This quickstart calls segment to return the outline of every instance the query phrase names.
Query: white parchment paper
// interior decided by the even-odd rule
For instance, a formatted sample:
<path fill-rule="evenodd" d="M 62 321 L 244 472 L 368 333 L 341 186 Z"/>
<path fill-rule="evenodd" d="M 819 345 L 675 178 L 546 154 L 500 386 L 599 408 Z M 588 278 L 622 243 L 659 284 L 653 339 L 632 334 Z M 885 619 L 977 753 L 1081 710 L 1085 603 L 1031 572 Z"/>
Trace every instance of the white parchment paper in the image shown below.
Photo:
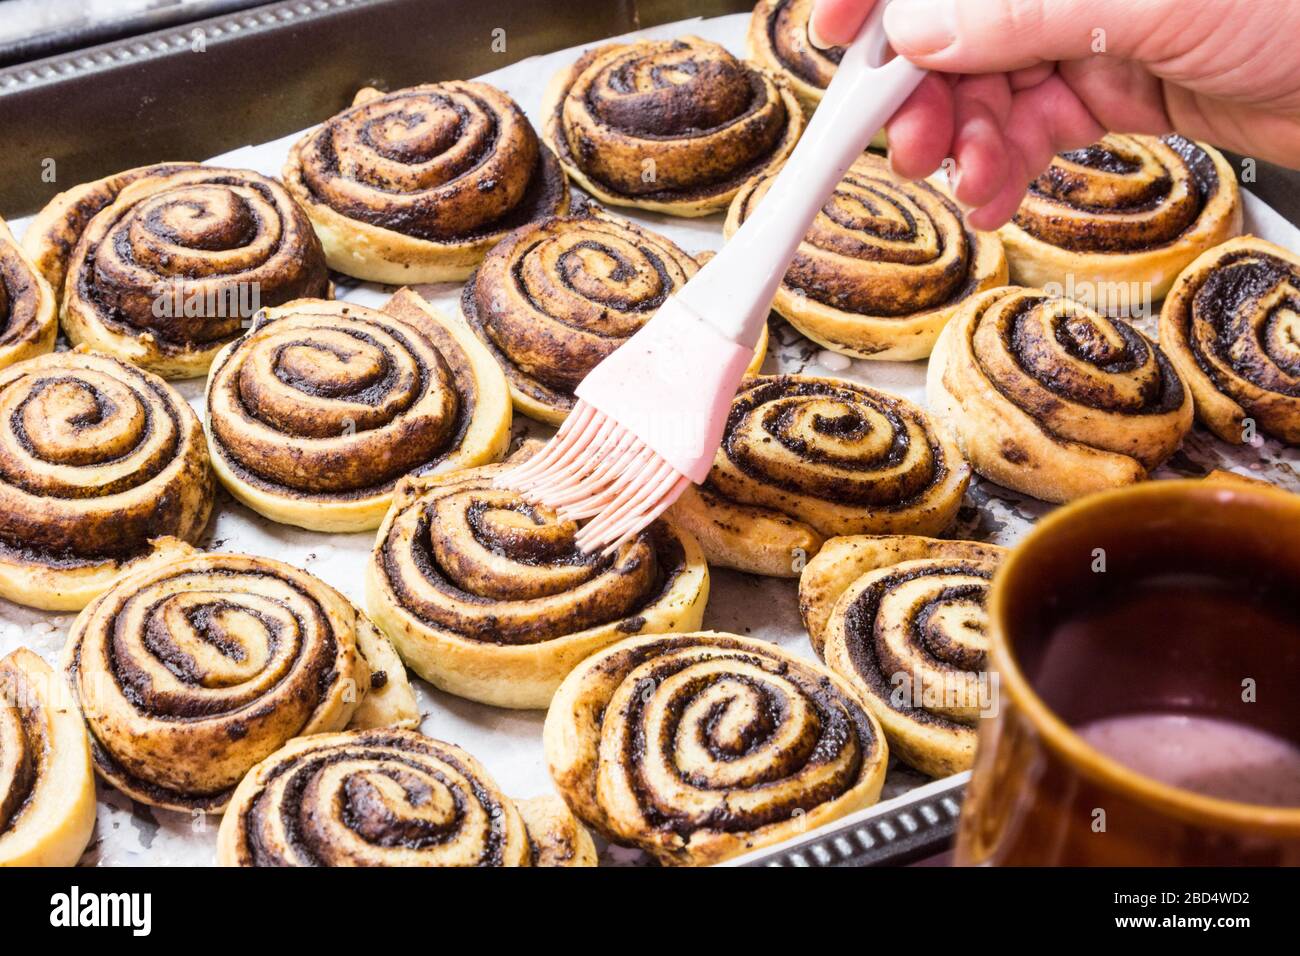
<path fill-rule="evenodd" d="M 542 712 L 503 710 L 456 698 L 413 678 L 423 715 L 423 732 L 460 745 L 480 759 L 509 795 L 524 798 L 552 790 L 541 748 Z M 81 863 L 91 865 L 207 865 L 213 863 L 217 820 L 142 806 L 100 783 L 97 830 Z M 274 524 L 249 511 L 221 490 L 204 547 L 272 556 L 313 572 L 363 607 L 362 568 L 374 534 L 328 535 Z M 795 582 L 761 578 L 715 568 L 704 627 L 769 639 L 802 656 L 813 657 L 798 615 Z M 890 391 L 924 404 L 924 364 L 856 361 L 825 351 L 773 317 L 771 349 L 763 370 L 839 376 Z M 1180 451 L 1158 472 L 1161 477 L 1198 476 L 1225 467 L 1300 492 L 1300 451 L 1263 438 L 1256 446 L 1234 449 L 1198 426 Z M 952 535 L 1009 545 L 1051 507 L 975 478 Z M 26 645 L 54 664 L 74 615 L 52 615 L 0 601 L 0 655 Z M 519 62 L 480 77 L 510 93 L 539 128 L 542 92 L 551 76 L 578 56 L 580 47 Z M 692 253 L 721 248 L 721 215 L 691 221 L 619 209 L 620 213 L 662 233 Z M 721 43 L 743 57 L 747 13 L 707 20 L 691 20 L 637 32 L 627 37 L 669 38 L 692 33 Z M 296 134 L 267 144 L 244 147 L 212 159 L 215 164 L 244 167 L 277 177 Z M 1246 194 L 1246 230 L 1300 251 L 1300 231 L 1256 198 Z M 394 289 L 336 276 L 338 297 L 369 305 L 381 305 Z M 449 315 L 459 315 L 459 283 L 417 287 L 426 298 Z M 896 764 L 890 770 L 884 797 L 894 796 L 926 781 L 922 776 Z M 203 416 L 203 380 L 177 383 L 181 392 Z M 603 864 L 641 863 L 639 853 L 614 847 L 603 849 Z M 547 431 L 517 416 L 516 431 Z M 27 220 L 10 223 L 20 237 Z M 1153 321 L 1138 322 L 1154 337 Z"/>

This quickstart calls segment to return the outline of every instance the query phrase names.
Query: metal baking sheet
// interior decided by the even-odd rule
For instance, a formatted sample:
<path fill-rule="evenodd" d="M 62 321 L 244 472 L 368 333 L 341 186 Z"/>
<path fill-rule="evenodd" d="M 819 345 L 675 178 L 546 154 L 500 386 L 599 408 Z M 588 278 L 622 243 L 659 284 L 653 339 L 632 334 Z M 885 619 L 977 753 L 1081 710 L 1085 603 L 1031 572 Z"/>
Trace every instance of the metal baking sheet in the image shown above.
<path fill-rule="evenodd" d="M 933 782 L 895 762 L 890 769 L 880 805 L 734 862 L 739 865 L 834 866 L 910 862 L 941 849 L 951 837 L 966 774 Z M 416 680 L 425 733 L 461 745 L 481 759 L 509 795 L 525 798 L 551 790 L 541 748 L 542 713 L 498 709 L 449 696 Z M 96 833 L 82 863 L 90 865 L 208 865 L 214 858 L 216 821 L 138 805 L 102 784 Z M 269 555 L 307 569 L 361 603 L 359 567 L 370 549 L 374 534 L 326 535 L 265 522 L 221 491 L 204 546 Z M 813 657 L 797 613 L 796 583 L 716 569 L 704 626 L 771 640 L 802 656 Z M 878 363 L 851 360 L 822 350 L 774 317 L 770 352 L 763 370 L 839 376 L 923 401 L 924 363 Z M 1300 492 L 1300 452 L 1266 440 L 1242 449 L 1230 447 L 1198 428 L 1159 476 L 1198 476 L 1225 467 Z M 1050 507 L 976 478 L 951 534 L 1005 545 L 1014 543 Z M 33 611 L 0 601 L 0 655 L 23 644 L 54 661 L 73 617 Z M 480 77 L 508 91 L 537 123 L 542 91 L 551 74 L 577 56 L 580 46 L 525 59 Z M 672 238 L 690 253 L 716 249 L 721 245 L 721 215 L 693 221 L 633 212 L 629 217 Z M 741 55 L 747 14 L 683 22 L 637 32 L 634 36 L 671 37 L 692 33 L 720 42 Z M 213 157 L 219 163 L 246 166 L 274 176 L 294 135 Z M 1246 197 L 1248 230 L 1300 250 L 1300 232 L 1253 196 Z M 338 296 L 365 304 L 381 304 L 393 290 L 339 277 Z M 459 285 L 418 286 L 418 290 L 447 314 L 458 314 Z M 638 851 L 602 846 L 602 865 L 638 865 L 646 861 Z M 202 414 L 202 380 L 179 383 L 182 392 Z M 546 431 L 518 417 L 516 431 Z M 169 149 L 141 159 L 156 160 L 175 156 Z M 337 104 L 316 111 L 323 119 Z"/>

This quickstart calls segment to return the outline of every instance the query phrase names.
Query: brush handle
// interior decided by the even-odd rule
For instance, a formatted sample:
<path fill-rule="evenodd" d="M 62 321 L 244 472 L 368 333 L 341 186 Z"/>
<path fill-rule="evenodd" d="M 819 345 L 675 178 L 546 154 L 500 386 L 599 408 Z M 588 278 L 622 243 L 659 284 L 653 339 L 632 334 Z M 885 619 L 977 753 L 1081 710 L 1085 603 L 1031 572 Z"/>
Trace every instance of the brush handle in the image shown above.
<path fill-rule="evenodd" d="M 751 349 L 757 345 L 774 296 L 805 233 L 854 160 L 863 152 L 876 132 L 893 116 L 924 78 L 926 71 L 899 57 L 883 63 L 889 49 L 882 22 L 889 0 L 880 0 L 858 36 L 847 49 L 825 94 L 804 134 L 760 204 L 719 253 L 682 288 L 677 297 L 695 313 L 732 341 Z"/>

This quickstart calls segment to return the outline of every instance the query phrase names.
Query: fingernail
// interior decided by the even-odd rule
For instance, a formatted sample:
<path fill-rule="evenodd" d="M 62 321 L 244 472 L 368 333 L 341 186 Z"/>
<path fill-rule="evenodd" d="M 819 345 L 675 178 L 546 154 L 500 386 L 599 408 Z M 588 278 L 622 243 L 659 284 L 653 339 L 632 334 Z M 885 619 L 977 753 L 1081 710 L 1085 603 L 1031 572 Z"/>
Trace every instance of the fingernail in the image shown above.
<path fill-rule="evenodd" d="M 952 0 L 896 0 L 885 11 L 885 29 L 891 44 L 898 53 L 908 56 L 926 55 L 938 52 L 953 44 L 956 38 L 956 10 Z"/>
<path fill-rule="evenodd" d="M 827 43 L 820 35 L 817 31 L 815 23 L 816 17 L 809 18 L 807 30 L 808 38 L 811 44 L 815 47 L 822 50 L 829 49 L 835 45 Z"/>

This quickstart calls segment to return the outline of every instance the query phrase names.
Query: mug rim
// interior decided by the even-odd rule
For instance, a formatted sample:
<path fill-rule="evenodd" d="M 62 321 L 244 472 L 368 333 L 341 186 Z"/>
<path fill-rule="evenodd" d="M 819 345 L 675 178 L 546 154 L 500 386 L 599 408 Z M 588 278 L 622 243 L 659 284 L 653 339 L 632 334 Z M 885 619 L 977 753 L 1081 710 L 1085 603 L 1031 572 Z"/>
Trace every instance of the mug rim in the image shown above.
<path fill-rule="evenodd" d="M 1117 500 L 1172 496 L 1209 499 L 1214 506 L 1228 506 L 1245 497 L 1291 512 L 1300 526 L 1300 495 L 1277 488 L 1193 479 L 1171 479 L 1140 484 L 1093 494 L 1062 506 L 1041 519 L 1003 558 L 989 592 L 990 657 L 1000 683 L 1045 742 L 1078 771 L 1109 788 L 1163 812 L 1197 823 L 1291 835 L 1300 834 L 1300 807 L 1250 803 L 1209 796 L 1160 781 L 1126 765 L 1095 748 L 1058 717 L 1032 687 L 1020 668 L 1008 633 L 1007 582 L 1029 562 L 1030 546 L 1086 515 L 1112 506 Z"/>

